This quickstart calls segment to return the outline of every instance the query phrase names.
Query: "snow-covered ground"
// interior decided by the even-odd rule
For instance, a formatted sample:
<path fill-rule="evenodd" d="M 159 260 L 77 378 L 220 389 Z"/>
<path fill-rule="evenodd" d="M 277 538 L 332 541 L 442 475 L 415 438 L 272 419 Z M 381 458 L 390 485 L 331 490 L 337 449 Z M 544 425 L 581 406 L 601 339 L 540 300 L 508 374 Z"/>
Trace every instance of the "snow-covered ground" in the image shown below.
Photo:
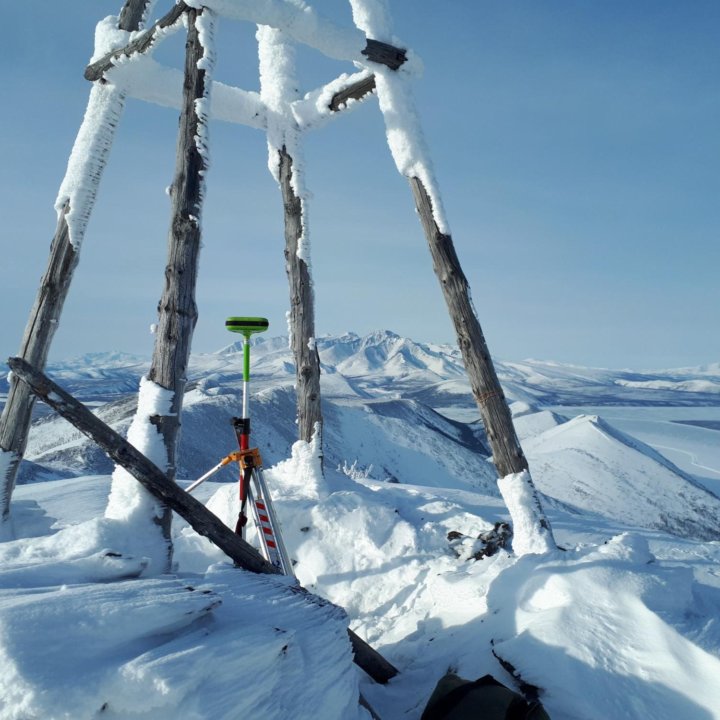
<path fill-rule="evenodd" d="M 256 344 L 252 410 L 269 484 L 299 582 L 313 594 L 298 593 L 287 578 L 257 576 L 232 567 L 220 552 L 176 518 L 174 525 L 176 567 L 172 575 L 158 575 L 120 520 L 105 517 L 111 467 L 65 423 L 46 416 L 33 426 L 24 481 L 14 494 L 13 519 L 0 546 L 0 719 L 61 718 L 238 718 L 253 712 L 268 718 L 368 718 L 357 701 L 361 692 L 382 719 L 418 718 L 437 680 L 450 669 L 471 680 L 489 673 L 510 686 L 534 685 L 553 720 L 720 719 L 720 499 L 704 488 L 720 471 L 716 452 L 720 411 L 705 404 L 709 387 L 719 382 L 717 368 L 647 374 L 668 382 L 630 387 L 616 381 L 621 374 L 532 362 L 500 365 L 521 438 L 561 551 L 518 557 L 507 551 L 476 561 L 477 536 L 510 517 L 497 490 L 481 428 L 452 420 L 473 409 L 454 349 L 420 345 L 388 333 L 321 340 L 326 423 L 324 477 L 309 446 L 294 444 L 293 379 L 286 340 Z M 187 394 L 180 466 L 184 484 L 231 450 L 228 417 L 237 412 L 242 358 L 233 347 L 193 360 L 194 387 Z M 51 366 L 48 373 L 87 401 L 112 425 L 127 430 L 143 360 L 109 356 Z M 345 631 L 349 625 L 401 671 L 386 687 L 375 683 L 354 665 Z M 236 486 L 229 473 L 198 488 L 197 496 L 231 526 L 237 514 Z M 678 468 L 662 446 L 694 460 Z M 706 384 L 688 386 L 685 380 L 705 374 Z M 580 397 L 581 408 L 556 402 Z M 621 406 L 631 391 L 636 406 Z"/>

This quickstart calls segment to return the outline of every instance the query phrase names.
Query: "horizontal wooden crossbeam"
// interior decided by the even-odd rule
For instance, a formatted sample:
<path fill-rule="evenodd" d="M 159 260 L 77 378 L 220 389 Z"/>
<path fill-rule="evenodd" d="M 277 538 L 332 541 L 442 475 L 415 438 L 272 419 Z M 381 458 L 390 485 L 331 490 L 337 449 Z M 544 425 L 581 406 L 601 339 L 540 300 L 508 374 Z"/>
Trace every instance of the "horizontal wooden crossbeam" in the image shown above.
<path fill-rule="evenodd" d="M 257 573 L 280 574 L 280 570 L 264 559 L 257 550 L 226 526 L 198 500 L 167 478 L 163 472 L 125 439 L 104 423 L 82 404 L 48 377 L 20 357 L 8 359 L 8 364 L 14 374 L 24 382 L 35 395 L 55 410 L 84 434 L 96 442 L 116 463 L 124 468 L 154 496 L 184 518 L 198 534 L 206 537 L 224 552 L 240 567 Z M 379 653 L 348 628 L 355 663 L 377 682 L 385 683 L 398 674 L 398 670 Z M 303 587 L 297 590 L 311 595 Z"/>
<path fill-rule="evenodd" d="M 345 106 L 349 100 L 358 100 L 375 91 L 376 85 L 375 76 L 371 75 L 344 88 L 333 96 L 328 106 L 330 110 L 335 112 L 339 111 Z"/>
<path fill-rule="evenodd" d="M 86 67 L 84 77 L 90 81 L 97 81 L 103 79 L 105 73 L 115 65 L 117 60 L 123 57 L 130 58 L 138 54 L 143 54 L 149 50 L 159 35 L 159 31 L 174 25 L 189 8 L 187 4 L 181 0 L 167 13 L 156 21 L 151 27 L 125 46 L 112 51 Z M 407 59 L 407 54 L 406 50 L 375 40 L 367 39 L 365 49 L 360 52 L 370 61 L 387 66 L 393 70 L 398 70 Z"/>

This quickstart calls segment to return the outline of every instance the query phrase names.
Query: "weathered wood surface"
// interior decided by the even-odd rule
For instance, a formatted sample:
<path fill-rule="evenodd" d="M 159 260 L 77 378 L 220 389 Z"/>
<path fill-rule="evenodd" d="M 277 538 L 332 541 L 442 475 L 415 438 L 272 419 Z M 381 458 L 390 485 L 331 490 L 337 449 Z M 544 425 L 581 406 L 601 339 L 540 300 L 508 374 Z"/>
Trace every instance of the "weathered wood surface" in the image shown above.
<path fill-rule="evenodd" d="M 285 257 L 290 289 L 290 326 L 292 345 L 296 368 L 299 439 L 310 442 L 316 429 L 321 431 L 322 421 L 320 387 L 320 365 L 318 351 L 313 342 L 315 337 L 313 289 L 308 266 L 304 259 L 298 256 L 298 247 L 303 233 L 302 220 L 302 201 L 295 193 L 292 186 L 292 171 L 293 161 L 285 147 L 279 151 L 280 173 L 280 183 L 284 206 L 285 228 Z"/>
<path fill-rule="evenodd" d="M 371 61 L 384 65 L 393 70 L 398 70 L 407 60 L 406 50 L 386 43 L 371 39 L 367 39 L 366 43 L 366 47 L 361 53 Z"/>
<path fill-rule="evenodd" d="M 197 533 L 205 537 L 227 554 L 238 566 L 256 573 L 279 574 L 280 570 L 267 561 L 250 545 L 226 526 L 200 502 L 177 485 L 125 439 L 105 424 L 83 405 L 48 377 L 21 358 L 9 358 L 8 364 L 17 378 L 21 380 L 31 393 L 40 398 L 83 433 L 97 443 L 112 460 L 123 467 L 152 494 L 185 519 Z M 385 683 L 398 674 L 398 670 L 379 653 L 352 631 L 348 630 L 355 662 L 377 682 Z"/>
<path fill-rule="evenodd" d="M 124 31 L 131 32 L 138 31 L 142 23 L 146 13 L 149 0 L 127 0 L 122 8 L 118 17 L 118 28 Z"/>
<path fill-rule="evenodd" d="M 70 285 L 70 280 L 80 257 L 69 240 L 69 231 L 65 216 L 70 208 L 66 205 L 59 218 L 55 235 L 52 242 L 49 262 L 44 275 L 21 342 L 20 355 L 35 366 L 41 368 L 45 366 L 53 337 L 57 329 L 62 310 Z M 8 516 L 18 468 L 26 448 L 34 400 L 26 385 L 11 377 L 8 396 L 0 421 L 0 449 L 13 453 L 13 458 L 4 478 L 0 477 L 2 485 L 2 517 Z"/>
<path fill-rule="evenodd" d="M 113 67 L 116 60 L 122 57 L 129 57 L 135 54 L 147 52 L 152 46 L 161 31 L 175 24 L 185 12 L 189 11 L 189 8 L 182 0 L 175 5 L 161 18 L 156 21 L 153 25 L 127 45 L 112 51 L 85 68 L 84 76 L 87 80 L 94 81 L 100 80 L 106 71 Z"/>
<path fill-rule="evenodd" d="M 349 100 L 358 100 L 375 91 L 376 83 L 374 75 L 370 76 L 361 80 L 351 84 L 335 94 L 328 105 L 329 109 L 335 112 L 339 111 L 344 108 Z"/>
<path fill-rule="evenodd" d="M 70 209 L 67 203 L 59 214 L 56 230 L 51 244 L 47 267 L 26 326 L 19 353 L 36 367 L 44 368 L 79 258 L 78 252 L 70 241 L 66 216 Z M 19 385 L 11 379 L 8 397 L 0 417 L 0 449 L 12 453 L 13 459 L 4 476 L 0 478 L 0 520 L 8 517 L 18 469 L 26 448 L 34 400 L 25 385 Z M 126 0 L 120 15 L 119 28 L 130 31 L 139 29 L 137 23 L 143 17 L 148 0 Z M 91 189 L 89 196 L 95 197 L 101 178 L 101 173 L 97 173 L 86 179 Z"/>
<path fill-rule="evenodd" d="M 510 411 L 494 367 L 481 327 L 470 298 L 469 286 L 457 256 L 451 236 L 440 232 L 433 215 L 432 203 L 426 188 L 418 178 L 412 176 L 409 180 L 431 254 L 435 273 L 439 280 L 456 334 L 458 343 L 469 378 L 472 392 L 477 403 L 493 453 L 493 461 L 501 477 L 529 470 L 527 461 L 515 431 Z M 542 510 L 540 501 L 528 472 L 527 479 L 534 497 L 537 521 L 542 531 L 552 536 L 550 525 Z"/>
<path fill-rule="evenodd" d="M 451 236 L 441 233 L 434 219 L 431 201 L 425 187 L 418 178 L 411 178 L 410 182 L 416 205 L 430 249 L 435 273 L 439 280 L 457 336 L 459 346 L 469 377 L 473 394 L 481 412 L 493 453 L 494 462 L 501 476 L 528 470 L 528 464 L 516 435 L 507 403 L 499 381 L 481 328 L 470 299 L 468 282 L 460 265 Z"/>
<path fill-rule="evenodd" d="M 178 132 L 175 175 L 171 188 L 172 207 L 164 290 L 158 306 L 158 320 L 153 354 L 148 379 L 173 393 L 169 414 L 150 419 L 162 435 L 168 459 L 167 473 L 171 479 L 176 475 L 176 451 L 192 338 L 198 315 L 195 296 L 201 241 L 200 221 L 203 197 L 204 174 L 207 168 L 205 159 L 199 149 L 196 138 L 206 136 L 201 127 L 205 120 L 197 115 L 197 100 L 204 98 L 207 71 L 197 66 L 204 53 L 196 25 L 196 17 L 201 12 L 189 8 L 183 99 Z M 165 538 L 170 539 L 170 513 L 166 509 L 160 522 Z"/>

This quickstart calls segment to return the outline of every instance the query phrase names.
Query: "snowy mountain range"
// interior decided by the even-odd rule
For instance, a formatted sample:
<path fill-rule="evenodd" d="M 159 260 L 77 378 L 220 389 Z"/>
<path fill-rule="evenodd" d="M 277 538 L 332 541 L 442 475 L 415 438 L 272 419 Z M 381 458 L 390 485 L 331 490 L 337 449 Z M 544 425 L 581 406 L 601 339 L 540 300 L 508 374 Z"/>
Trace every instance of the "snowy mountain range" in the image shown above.
<path fill-rule="evenodd" d="M 491 674 L 509 687 L 539 696 L 553 720 L 720 719 L 720 579 L 720 515 L 718 442 L 718 367 L 646 373 L 586 369 L 532 361 L 497 364 L 520 437 L 561 550 L 539 555 L 504 552 L 478 560 L 479 536 L 509 517 L 457 351 L 381 333 L 320 339 L 324 412 L 324 474 L 310 445 L 295 442 L 294 373 L 286 338 L 254 343 L 251 413 L 284 536 L 299 583 L 313 594 L 298 591 L 288 578 L 255 575 L 233 567 L 222 553 L 178 518 L 173 521 L 174 572 L 154 572 L 137 528 L 105 515 L 112 467 L 98 450 L 63 421 L 39 408 L 0 551 L 0 720 L 35 717 L 139 720 L 230 720 L 250 714 L 280 720 L 369 720 L 360 693 L 383 720 L 418 720 L 436 682 L 449 669 L 468 680 Z M 241 406 L 242 352 L 234 344 L 216 353 L 195 356 L 185 399 L 180 454 L 180 483 L 196 478 L 234 448 L 229 420 Z M 107 353 L 50 365 L 48 374 L 124 433 L 136 409 L 138 380 L 150 363 L 142 358 Z M 384 687 L 354 668 L 346 632 L 348 625 L 398 668 L 400 674 Z M 231 528 L 238 514 L 236 475 L 228 469 L 199 488 L 195 496 Z"/>
<path fill-rule="evenodd" d="M 498 372 L 516 418 L 516 426 L 540 490 L 554 502 L 632 524 L 705 539 L 720 538 L 720 501 L 696 480 L 643 442 L 620 431 L 600 417 L 564 415 L 561 405 L 658 405 L 702 406 L 720 399 L 720 366 L 648 373 L 589 369 L 536 361 L 498 364 Z M 475 489 L 497 497 L 496 472 L 457 348 L 418 343 L 385 330 L 361 337 L 354 334 L 319 339 L 325 424 L 325 463 L 383 481 L 442 488 Z M 193 356 L 184 407 L 177 476 L 186 479 L 197 478 L 234 448 L 230 419 L 240 411 L 242 387 L 242 343 L 234 343 L 216 353 Z M 286 338 L 259 339 L 252 344 L 252 412 L 255 439 L 268 466 L 286 459 L 296 438 L 293 363 Z M 137 383 L 149 362 L 127 354 L 91 355 L 49 366 L 49 375 L 91 406 L 104 421 L 124 434 L 135 412 Z M 57 416 L 40 417 L 34 425 L 19 482 L 112 472 L 112 464 L 95 445 Z M 229 481 L 235 476 L 229 468 L 219 478 Z"/>
<path fill-rule="evenodd" d="M 495 360 L 496 370 L 510 401 L 526 401 L 540 406 L 563 405 L 716 405 L 720 397 L 720 362 L 694 368 L 646 371 L 614 370 L 582 367 L 545 361 L 506 362 Z M 352 333 L 337 337 L 328 336 L 317 339 L 323 374 L 324 393 L 331 394 L 337 389 L 329 376 L 338 376 L 350 384 L 339 391 L 351 390 L 356 395 L 393 392 L 406 397 L 417 395 L 429 405 L 440 406 L 437 400 L 448 397 L 451 405 L 474 407 L 459 350 L 452 345 L 419 343 L 384 329 L 362 337 Z M 137 390 L 139 375 L 149 367 L 149 359 L 125 353 L 108 352 L 89 354 L 50 364 L 48 370 L 58 382 L 63 383 L 79 397 L 86 400 L 110 399 Z M 292 378 L 294 366 L 286 337 L 255 337 L 252 341 L 253 376 L 260 382 Z M 196 380 L 220 374 L 228 384 L 241 378 L 242 366 L 237 357 L 242 351 L 242 344 L 238 341 L 212 354 L 195 354 L 191 361 L 190 378 Z M 0 379 L 0 398 L 7 392 L 7 377 Z"/>

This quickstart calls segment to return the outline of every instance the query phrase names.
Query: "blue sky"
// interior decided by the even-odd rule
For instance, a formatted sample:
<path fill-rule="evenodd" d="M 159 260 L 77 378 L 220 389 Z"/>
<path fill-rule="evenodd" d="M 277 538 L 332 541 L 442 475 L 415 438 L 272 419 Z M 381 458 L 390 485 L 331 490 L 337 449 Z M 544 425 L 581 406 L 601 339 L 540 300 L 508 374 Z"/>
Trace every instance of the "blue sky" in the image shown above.
<path fill-rule="evenodd" d="M 492 354 L 507 361 L 534 358 L 605 367 L 653 368 L 698 365 L 720 361 L 720 6 L 715 2 L 615 1 L 390 0 L 397 36 L 424 59 L 425 75 L 415 82 L 415 95 L 456 247 Z M 387 328 L 421 341 L 455 341 L 408 186 L 392 164 L 377 103 L 372 100 L 306 139 L 307 183 L 314 195 L 309 207 L 318 335 Z M 121 0 L 76 0 L 64 4 L 29 1 L 4 7 L 8 32 L 0 54 L 0 79 L 5 94 L 1 148 L 0 353 L 15 354 L 45 265 L 55 223 L 53 204 L 90 90 L 81 73 L 90 55 L 95 22 L 119 9 Z M 173 176 L 177 112 L 129 100 L 104 179 L 50 359 L 116 349 L 149 356 L 165 261 L 169 206 L 164 190 Z M 267 315 L 273 334 L 284 334 L 288 292 L 284 269 L 281 201 L 267 166 L 264 134 L 248 128 L 214 122 L 198 292 L 199 318 L 192 349 L 213 352 L 235 339 L 223 330 L 226 315 Z M 258 89 L 254 28 L 227 21 L 221 24 L 216 78 L 249 89 Z M 351 68 L 304 49 L 299 52 L 298 71 L 304 92 Z M 349 8 L 340 0 L 324 0 L 314 5 L 340 22 L 350 22 Z M 176 37 L 157 55 L 179 67 L 182 44 Z"/>

